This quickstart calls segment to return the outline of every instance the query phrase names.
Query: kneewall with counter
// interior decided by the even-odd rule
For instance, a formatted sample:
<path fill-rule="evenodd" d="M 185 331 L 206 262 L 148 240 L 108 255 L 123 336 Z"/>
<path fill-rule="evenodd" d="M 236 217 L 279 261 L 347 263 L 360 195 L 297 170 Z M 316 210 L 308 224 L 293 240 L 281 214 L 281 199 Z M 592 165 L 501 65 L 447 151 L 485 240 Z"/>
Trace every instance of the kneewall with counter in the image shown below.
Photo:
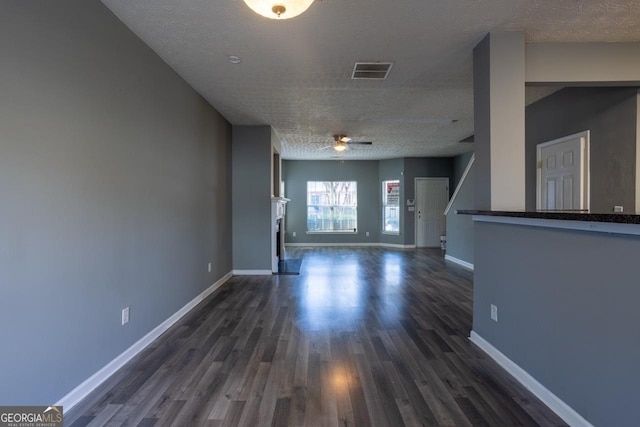
<path fill-rule="evenodd" d="M 483 222 L 475 222 L 475 258 L 473 335 L 479 336 L 525 371 L 590 424 L 624 426 L 637 425 L 636 404 L 640 398 L 637 382 L 640 377 L 640 313 L 638 309 L 640 266 L 636 257 L 640 250 L 640 236 L 634 236 Z M 491 320 L 491 304 L 498 307 L 498 321 Z"/>

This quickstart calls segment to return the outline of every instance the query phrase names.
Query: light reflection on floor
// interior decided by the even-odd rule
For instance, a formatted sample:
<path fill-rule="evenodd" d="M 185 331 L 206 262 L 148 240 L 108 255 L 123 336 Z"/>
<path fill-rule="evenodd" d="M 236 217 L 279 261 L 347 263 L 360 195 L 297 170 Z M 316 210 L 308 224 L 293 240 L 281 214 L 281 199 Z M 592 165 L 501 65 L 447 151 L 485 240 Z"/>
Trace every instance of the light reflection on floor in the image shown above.
<path fill-rule="evenodd" d="M 376 316 L 385 324 L 392 324 L 398 321 L 399 315 L 404 305 L 403 295 L 401 291 L 404 260 L 402 252 L 387 252 L 381 255 L 379 264 L 365 264 L 357 250 L 345 250 L 343 254 L 327 256 L 320 251 L 305 251 L 301 253 L 303 260 L 301 274 L 298 279 L 299 293 L 299 304 L 298 325 L 301 329 L 311 331 L 327 331 L 331 330 L 354 331 L 362 324 L 366 316 Z"/>
<path fill-rule="evenodd" d="M 402 257 L 397 253 L 385 253 L 383 257 L 383 276 L 386 285 L 392 286 L 396 286 L 400 284 L 401 278 L 401 273 L 404 263 Z"/>

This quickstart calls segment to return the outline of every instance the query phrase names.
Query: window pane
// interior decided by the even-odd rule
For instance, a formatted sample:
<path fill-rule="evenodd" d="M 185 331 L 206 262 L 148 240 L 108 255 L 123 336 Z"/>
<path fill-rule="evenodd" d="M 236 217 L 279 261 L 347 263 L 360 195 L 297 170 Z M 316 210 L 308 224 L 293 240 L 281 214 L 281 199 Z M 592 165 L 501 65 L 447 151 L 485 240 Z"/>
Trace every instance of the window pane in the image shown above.
<path fill-rule="evenodd" d="M 331 182 L 307 182 L 307 205 L 322 205 L 329 206 L 331 197 Z"/>
<path fill-rule="evenodd" d="M 384 231 L 391 232 L 399 232 L 399 207 L 395 206 L 385 206 L 384 211 L 385 222 L 384 225 Z"/>
<path fill-rule="evenodd" d="M 328 229 L 330 229 L 332 221 L 331 212 L 331 207 L 321 206 L 308 206 L 307 211 L 307 231 L 322 231 Z"/>
<path fill-rule="evenodd" d="M 388 205 L 392 205 L 399 206 L 400 192 L 400 184 L 398 180 L 392 181 L 383 181 L 383 204 Z"/>
<path fill-rule="evenodd" d="M 340 206 L 357 206 L 357 182 L 336 182 L 333 183 L 335 195 L 335 205 Z"/>
<path fill-rule="evenodd" d="M 350 207 L 333 207 L 333 215 L 334 213 L 332 225 L 334 231 L 355 231 L 357 222 L 357 217 L 356 208 Z"/>

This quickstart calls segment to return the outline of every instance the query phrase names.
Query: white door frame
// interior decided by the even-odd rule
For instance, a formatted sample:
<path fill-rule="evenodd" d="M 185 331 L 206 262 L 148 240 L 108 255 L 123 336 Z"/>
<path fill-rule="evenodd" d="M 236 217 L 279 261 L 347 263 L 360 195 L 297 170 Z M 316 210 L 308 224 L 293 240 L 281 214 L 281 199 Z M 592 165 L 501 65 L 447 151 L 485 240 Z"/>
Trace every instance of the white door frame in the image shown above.
<path fill-rule="evenodd" d="M 415 247 L 418 247 L 418 228 L 417 213 L 417 209 L 419 205 L 417 188 L 417 184 L 418 180 L 441 180 L 446 181 L 447 189 L 449 188 L 449 177 L 414 177 L 414 197 L 416 209 L 414 213 L 414 243 Z M 443 218 L 445 230 L 444 232 L 446 233 L 446 216 L 444 216 L 444 210 L 443 212 Z"/>
<path fill-rule="evenodd" d="M 590 130 L 583 131 L 543 143 L 537 145 L 536 166 L 536 171 L 537 175 L 536 182 L 536 209 L 541 209 L 542 203 L 542 194 L 541 190 L 542 182 L 541 155 L 542 149 L 554 145 L 577 139 L 581 139 L 580 150 L 580 159 L 582 174 L 580 178 L 581 209 L 590 209 Z"/>

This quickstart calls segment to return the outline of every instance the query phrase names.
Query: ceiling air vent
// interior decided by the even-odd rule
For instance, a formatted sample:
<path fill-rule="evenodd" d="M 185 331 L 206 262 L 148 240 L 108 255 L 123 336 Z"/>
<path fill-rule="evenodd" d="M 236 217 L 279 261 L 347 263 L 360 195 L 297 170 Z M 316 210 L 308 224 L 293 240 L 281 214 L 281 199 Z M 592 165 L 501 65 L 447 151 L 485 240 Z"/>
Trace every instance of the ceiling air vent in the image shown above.
<path fill-rule="evenodd" d="M 393 62 L 356 62 L 353 70 L 352 79 L 375 79 L 382 80 L 386 79 L 393 65 Z"/>

